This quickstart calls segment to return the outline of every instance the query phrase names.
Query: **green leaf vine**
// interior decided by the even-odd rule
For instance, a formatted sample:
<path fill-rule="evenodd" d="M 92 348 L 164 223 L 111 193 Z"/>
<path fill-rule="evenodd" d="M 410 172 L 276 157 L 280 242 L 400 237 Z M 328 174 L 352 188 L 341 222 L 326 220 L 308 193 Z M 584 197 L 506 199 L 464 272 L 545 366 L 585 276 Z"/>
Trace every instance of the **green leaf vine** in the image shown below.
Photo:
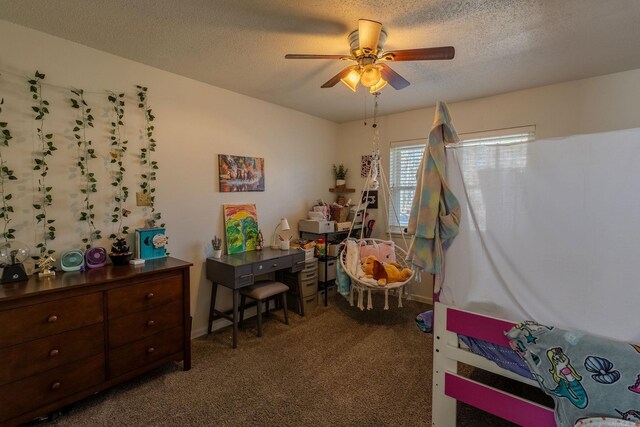
<path fill-rule="evenodd" d="M 14 208 L 10 203 L 12 196 L 5 187 L 7 181 L 17 180 L 13 170 L 9 169 L 5 160 L 4 160 L 2 151 L 0 148 L 0 197 L 2 200 L 2 205 L 0 208 L 0 217 L 4 223 L 3 230 L 1 236 L 6 242 L 10 239 L 15 239 L 14 234 L 16 230 L 8 226 L 11 221 L 10 214 L 14 212 Z M 13 138 L 7 124 L 9 123 L 0 121 L 0 146 L 5 147 L 9 147 L 9 141 Z M 0 98 L 0 115 L 2 112 L 2 107 L 4 104 L 4 98 Z"/>
<path fill-rule="evenodd" d="M 28 80 L 32 97 L 37 103 L 31 107 L 36 114 L 35 119 L 38 122 L 37 133 L 41 148 L 34 159 L 33 171 L 39 171 L 38 186 L 36 201 L 32 206 L 36 211 L 35 218 L 38 224 L 42 224 L 43 230 L 43 240 L 36 245 L 41 255 L 48 254 L 53 254 L 55 251 L 48 248 L 48 243 L 56 238 L 54 225 L 55 220 L 48 217 L 47 212 L 47 207 L 52 205 L 53 199 L 51 192 L 52 187 L 47 185 L 46 180 L 49 168 L 47 162 L 47 158 L 53 155 L 53 152 L 57 150 L 53 142 L 53 134 L 47 134 L 44 129 L 45 119 L 49 112 L 48 108 L 49 102 L 42 97 L 42 82 L 46 75 L 36 71 L 33 79 Z"/>
<path fill-rule="evenodd" d="M 111 184 L 114 188 L 114 205 L 112 213 L 112 223 L 118 223 L 118 228 L 117 233 L 112 233 L 109 238 L 113 239 L 120 238 L 129 233 L 129 227 L 123 225 L 123 219 L 126 215 L 123 205 L 127 200 L 129 195 L 128 188 L 123 185 L 124 175 L 126 171 L 124 164 L 124 156 L 127 150 L 128 141 L 122 138 L 121 127 L 124 126 L 124 93 L 117 94 L 113 92 L 109 92 L 108 99 L 112 106 L 112 112 L 113 118 L 110 124 L 111 156 L 112 175 L 113 179 Z"/>
<path fill-rule="evenodd" d="M 89 107 L 84 98 L 84 93 L 82 89 L 70 89 L 73 95 L 70 99 L 72 108 L 77 109 L 79 118 L 76 118 L 73 132 L 78 148 L 78 158 L 77 165 L 83 180 L 80 191 L 84 195 L 82 207 L 79 220 L 85 222 L 88 226 L 88 232 L 82 240 L 87 249 L 91 248 L 96 240 L 101 239 L 101 231 L 95 227 L 95 219 L 94 206 L 91 200 L 91 195 L 97 192 L 97 180 L 95 177 L 95 173 L 91 172 L 89 160 L 97 158 L 95 151 L 92 147 L 92 141 L 87 138 L 87 128 L 94 127 L 93 122 L 94 118 Z"/>
<path fill-rule="evenodd" d="M 137 95 L 139 100 L 138 107 L 144 111 L 146 133 L 145 131 L 146 144 L 141 150 L 140 159 L 143 167 L 143 171 L 141 175 L 142 179 L 140 186 L 143 194 L 149 195 L 151 202 L 151 219 L 157 224 L 161 219 L 161 213 L 155 210 L 155 193 L 156 189 L 154 183 L 156 180 L 156 172 L 159 168 L 157 161 L 153 160 L 151 155 L 155 152 L 156 146 L 156 141 L 153 136 L 154 128 L 152 123 L 156 117 L 152 113 L 152 109 L 148 106 L 147 95 L 147 87 L 137 85 L 138 92 Z M 160 224 L 160 227 L 164 227 L 164 224 Z"/>

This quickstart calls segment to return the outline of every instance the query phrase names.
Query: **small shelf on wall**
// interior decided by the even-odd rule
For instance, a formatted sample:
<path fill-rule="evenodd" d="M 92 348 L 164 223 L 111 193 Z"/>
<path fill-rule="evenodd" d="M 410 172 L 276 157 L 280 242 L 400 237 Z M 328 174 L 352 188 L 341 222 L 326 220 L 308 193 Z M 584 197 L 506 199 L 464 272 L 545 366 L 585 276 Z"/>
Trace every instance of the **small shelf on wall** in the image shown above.
<path fill-rule="evenodd" d="M 354 193 L 355 191 L 355 189 L 351 188 L 330 188 L 329 191 L 333 193 Z"/>

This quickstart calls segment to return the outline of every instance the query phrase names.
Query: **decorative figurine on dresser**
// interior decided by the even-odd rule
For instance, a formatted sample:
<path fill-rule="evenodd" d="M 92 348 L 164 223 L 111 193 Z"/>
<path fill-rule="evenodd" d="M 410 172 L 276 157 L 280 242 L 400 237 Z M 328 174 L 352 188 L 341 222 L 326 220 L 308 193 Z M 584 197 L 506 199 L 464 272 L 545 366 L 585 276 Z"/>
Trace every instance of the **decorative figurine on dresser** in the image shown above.
<path fill-rule="evenodd" d="M 155 227 L 157 228 L 140 228 L 136 229 L 137 258 L 148 260 L 166 257 L 166 246 L 168 242 L 168 238 L 165 234 L 165 228 Z"/>
<path fill-rule="evenodd" d="M 64 272 L 43 279 L 33 274 L 21 282 L 0 283 L 0 422 L 0 426 L 22 425 L 38 417 L 46 416 L 58 409 L 168 363 L 182 361 L 184 371 L 191 368 L 190 263 L 169 257 L 147 260 L 141 267 L 106 266 L 96 275 L 95 270 Z M 53 259 L 48 255 L 38 263 L 42 274 L 47 272 Z"/>
<path fill-rule="evenodd" d="M 111 260 L 114 265 L 127 265 L 132 257 L 132 254 L 124 236 L 122 235 L 115 238 L 115 241 L 113 242 L 109 256 Z"/>
<path fill-rule="evenodd" d="M 28 278 L 24 267 L 22 263 L 28 259 L 30 254 L 29 248 L 26 244 L 14 241 L 6 241 L 0 245 L 0 266 L 2 270 L 0 277 L 0 283 L 5 283 L 28 280 Z"/>
<path fill-rule="evenodd" d="M 53 271 L 53 264 L 56 260 L 51 255 L 43 254 L 37 262 L 36 265 L 40 270 L 38 274 L 39 278 L 55 276 L 55 271 Z"/>

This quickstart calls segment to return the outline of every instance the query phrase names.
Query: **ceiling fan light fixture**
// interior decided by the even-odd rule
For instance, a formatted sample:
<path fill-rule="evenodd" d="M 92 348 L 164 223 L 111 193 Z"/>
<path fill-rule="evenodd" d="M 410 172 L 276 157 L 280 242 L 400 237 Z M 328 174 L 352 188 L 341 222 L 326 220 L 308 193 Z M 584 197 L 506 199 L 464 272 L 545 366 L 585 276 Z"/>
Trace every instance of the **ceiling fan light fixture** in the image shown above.
<path fill-rule="evenodd" d="M 369 88 L 376 85 L 380 81 L 381 75 L 380 69 L 373 64 L 368 64 L 363 68 L 360 81 L 361 81 L 362 85 Z"/>
<path fill-rule="evenodd" d="M 370 87 L 370 93 L 372 94 L 376 94 L 374 93 L 378 92 L 387 85 L 388 82 L 382 78 L 380 78 L 378 82 L 374 85 Z"/>
<path fill-rule="evenodd" d="M 361 77 L 359 71 L 357 67 L 353 67 L 349 73 L 343 78 L 340 80 L 355 93 L 356 89 Z"/>

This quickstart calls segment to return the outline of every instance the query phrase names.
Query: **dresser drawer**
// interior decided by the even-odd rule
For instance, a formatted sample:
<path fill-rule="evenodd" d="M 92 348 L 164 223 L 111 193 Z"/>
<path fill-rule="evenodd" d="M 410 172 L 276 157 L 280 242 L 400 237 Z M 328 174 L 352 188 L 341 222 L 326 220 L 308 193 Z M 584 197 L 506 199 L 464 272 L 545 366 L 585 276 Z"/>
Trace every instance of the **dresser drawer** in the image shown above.
<path fill-rule="evenodd" d="M 73 363 L 12 383 L 0 387 L 0 421 L 9 419 L 27 412 L 33 409 L 35 405 L 42 406 L 99 384 L 104 381 L 104 356 L 100 354 L 83 360 L 79 363 Z"/>
<path fill-rule="evenodd" d="M 21 343 L 97 323 L 103 321 L 103 300 L 102 293 L 93 293 L 86 295 L 27 306 L 0 312 L 0 348 Z"/>
<path fill-rule="evenodd" d="M 292 261 L 291 257 L 283 257 L 281 258 L 276 258 L 271 260 L 252 264 L 252 270 L 254 275 L 259 275 L 286 268 L 292 267 Z"/>
<path fill-rule="evenodd" d="M 118 348 L 109 352 L 109 368 L 110 378 L 115 378 L 126 373 L 159 360 L 172 354 L 180 352 L 183 348 L 184 342 L 183 343 L 184 332 L 182 327 L 177 327 L 156 334 L 146 338 Z"/>
<path fill-rule="evenodd" d="M 100 323 L 71 331 L 32 341 L 27 343 L 5 348 L 0 350 L 0 385 L 4 384 L 42 372 L 104 352 L 104 325 Z"/>
<path fill-rule="evenodd" d="M 177 301 L 156 308 L 136 313 L 115 319 L 109 320 L 109 347 L 114 348 L 140 339 L 170 328 L 181 325 L 184 319 L 182 301 Z"/>
<path fill-rule="evenodd" d="M 182 275 L 176 275 L 161 279 L 133 284 L 108 291 L 108 315 L 110 319 L 113 318 L 149 309 L 182 299 Z"/>

